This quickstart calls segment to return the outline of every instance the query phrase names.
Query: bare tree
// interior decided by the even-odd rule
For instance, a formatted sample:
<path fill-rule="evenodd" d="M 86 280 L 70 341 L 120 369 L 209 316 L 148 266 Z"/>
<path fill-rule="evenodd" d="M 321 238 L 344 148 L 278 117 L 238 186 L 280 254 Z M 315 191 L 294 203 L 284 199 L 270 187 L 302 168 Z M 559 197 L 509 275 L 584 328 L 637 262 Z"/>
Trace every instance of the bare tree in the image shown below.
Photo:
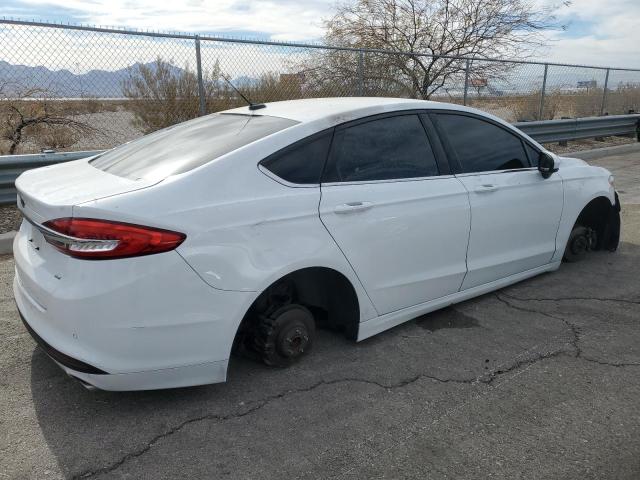
<path fill-rule="evenodd" d="M 326 22 L 326 44 L 333 46 L 387 50 L 398 54 L 368 52 L 364 57 L 364 64 L 360 65 L 356 53 L 349 51 L 325 51 L 312 60 L 316 65 L 307 65 L 306 71 L 318 87 L 329 81 L 353 90 L 359 68 L 364 69 L 365 89 L 368 94 L 399 94 L 410 97 L 427 99 L 440 90 L 449 82 L 464 76 L 466 61 L 450 57 L 488 58 L 500 56 L 521 59 L 530 55 L 545 43 L 544 31 L 558 26 L 552 13 L 558 7 L 538 8 L 529 0 L 349 0 L 339 5 L 336 15 Z M 475 78 L 489 78 L 500 74 L 506 66 L 490 62 L 474 62 L 471 73 Z"/>
<path fill-rule="evenodd" d="M 71 146 L 77 139 L 78 135 L 98 133 L 96 129 L 84 122 L 72 118 L 65 110 L 61 102 L 51 101 L 48 90 L 40 88 L 22 88 L 18 85 L 3 81 L 0 85 L 0 117 L 2 121 L 0 128 L 0 137 L 8 143 L 7 154 L 14 154 L 26 138 L 39 147 L 65 148 Z"/>

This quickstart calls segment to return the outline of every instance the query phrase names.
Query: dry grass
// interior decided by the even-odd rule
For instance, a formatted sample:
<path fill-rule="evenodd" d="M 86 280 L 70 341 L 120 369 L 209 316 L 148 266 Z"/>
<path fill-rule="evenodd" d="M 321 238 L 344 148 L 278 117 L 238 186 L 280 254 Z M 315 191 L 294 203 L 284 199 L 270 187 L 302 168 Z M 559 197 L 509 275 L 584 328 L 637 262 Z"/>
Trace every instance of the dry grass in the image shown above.
<path fill-rule="evenodd" d="M 516 121 L 546 120 L 550 120 L 557 117 L 560 107 L 560 101 L 561 95 L 557 92 L 550 92 L 545 94 L 542 115 L 540 117 L 541 91 L 526 95 L 510 98 L 508 102 L 513 115 Z"/>
<path fill-rule="evenodd" d="M 542 120 L 547 120 L 568 117 L 578 117 L 599 116 L 601 111 L 604 93 L 603 89 L 594 88 L 589 90 L 575 92 L 551 91 L 546 92 Z M 539 120 L 540 90 L 529 94 L 521 95 L 470 97 L 470 103 L 475 107 L 493 113 L 509 121 L 524 121 Z M 604 112 L 606 114 L 626 114 L 631 110 L 640 111 L 640 86 L 620 86 L 613 90 L 608 90 Z"/>

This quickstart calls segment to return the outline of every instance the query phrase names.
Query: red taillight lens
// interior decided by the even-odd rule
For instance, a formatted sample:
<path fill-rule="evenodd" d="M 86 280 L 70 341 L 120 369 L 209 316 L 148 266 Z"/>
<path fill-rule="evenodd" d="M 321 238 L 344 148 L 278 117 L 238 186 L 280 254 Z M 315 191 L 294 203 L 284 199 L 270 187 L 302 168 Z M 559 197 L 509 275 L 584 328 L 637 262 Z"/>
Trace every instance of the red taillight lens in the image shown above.
<path fill-rule="evenodd" d="M 110 259 L 146 255 L 169 251 L 178 247 L 187 238 L 184 234 L 167 230 L 125 223 L 85 218 L 59 218 L 42 224 L 49 232 L 42 230 L 46 241 L 62 252 L 75 258 L 92 259 Z"/>

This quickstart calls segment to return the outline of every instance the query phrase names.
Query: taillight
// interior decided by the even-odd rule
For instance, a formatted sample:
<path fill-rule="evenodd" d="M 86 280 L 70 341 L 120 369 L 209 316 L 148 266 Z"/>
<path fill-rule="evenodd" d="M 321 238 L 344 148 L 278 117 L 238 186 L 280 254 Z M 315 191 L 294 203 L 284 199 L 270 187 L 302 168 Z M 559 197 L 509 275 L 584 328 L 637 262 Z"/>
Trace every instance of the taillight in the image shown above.
<path fill-rule="evenodd" d="M 111 221 L 85 218 L 60 218 L 43 223 L 42 233 L 46 241 L 63 253 L 76 258 L 89 259 L 108 259 L 129 257 L 153 254 L 175 249 L 183 242 L 186 237 L 183 233 L 131 224 Z"/>

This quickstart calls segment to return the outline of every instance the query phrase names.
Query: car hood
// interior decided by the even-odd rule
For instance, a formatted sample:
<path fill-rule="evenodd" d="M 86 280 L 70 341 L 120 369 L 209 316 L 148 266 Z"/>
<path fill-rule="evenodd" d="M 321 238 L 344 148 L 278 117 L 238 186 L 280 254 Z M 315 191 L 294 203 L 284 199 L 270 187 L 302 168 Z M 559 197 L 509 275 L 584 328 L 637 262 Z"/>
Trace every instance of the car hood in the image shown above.
<path fill-rule="evenodd" d="M 589 164 L 583 160 L 576 158 L 568 157 L 564 157 L 556 155 L 555 158 L 556 158 L 557 166 L 560 167 L 565 166 L 563 167 L 578 166 L 588 166 Z"/>

